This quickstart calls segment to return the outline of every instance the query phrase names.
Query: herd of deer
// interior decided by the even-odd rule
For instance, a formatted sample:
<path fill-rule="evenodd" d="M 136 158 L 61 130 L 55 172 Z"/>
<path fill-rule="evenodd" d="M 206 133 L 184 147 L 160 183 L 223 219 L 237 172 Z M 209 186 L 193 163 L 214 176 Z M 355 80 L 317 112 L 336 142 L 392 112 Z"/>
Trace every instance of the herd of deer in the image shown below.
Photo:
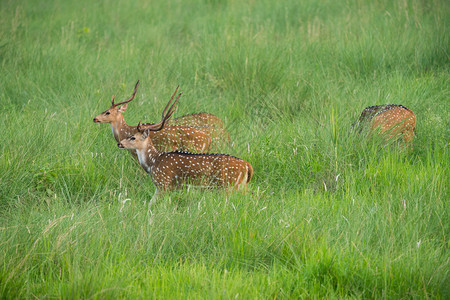
<path fill-rule="evenodd" d="M 185 115 L 172 120 L 171 117 L 176 109 L 181 92 L 173 102 L 178 86 L 163 111 L 161 121 L 157 123 L 149 123 L 130 126 L 126 123 L 123 116 L 128 104 L 135 98 L 139 84 L 138 80 L 132 95 L 128 100 L 118 103 L 114 103 L 114 96 L 111 100 L 111 107 L 94 118 L 94 123 L 110 123 L 114 137 L 118 143 L 119 148 L 128 149 L 151 178 L 156 187 L 155 193 L 152 200 L 156 198 L 160 191 L 165 191 L 180 188 L 191 185 L 209 187 L 243 189 L 253 176 L 253 169 L 249 162 L 230 155 L 224 154 L 205 153 L 210 149 L 213 142 L 224 141 L 229 141 L 230 138 L 222 120 L 216 116 L 205 112 Z M 386 141 L 402 137 L 406 144 L 410 144 L 414 136 L 416 121 L 414 113 L 409 109 L 401 105 L 378 105 L 365 108 L 356 122 L 350 128 L 360 133 L 364 130 L 380 133 Z"/>

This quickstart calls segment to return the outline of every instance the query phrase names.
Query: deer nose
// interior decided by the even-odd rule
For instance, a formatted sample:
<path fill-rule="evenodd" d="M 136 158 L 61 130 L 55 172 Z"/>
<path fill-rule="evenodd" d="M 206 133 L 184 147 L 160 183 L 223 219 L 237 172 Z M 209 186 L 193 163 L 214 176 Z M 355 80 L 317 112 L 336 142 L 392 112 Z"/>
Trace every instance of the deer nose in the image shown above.
<path fill-rule="evenodd" d="M 95 119 L 94 117 L 93 122 L 97 123 L 98 121 L 96 117 Z"/>
<path fill-rule="evenodd" d="M 124 148 L 122 144 L 120 142 L 117 144 L 119 148 Z"/>

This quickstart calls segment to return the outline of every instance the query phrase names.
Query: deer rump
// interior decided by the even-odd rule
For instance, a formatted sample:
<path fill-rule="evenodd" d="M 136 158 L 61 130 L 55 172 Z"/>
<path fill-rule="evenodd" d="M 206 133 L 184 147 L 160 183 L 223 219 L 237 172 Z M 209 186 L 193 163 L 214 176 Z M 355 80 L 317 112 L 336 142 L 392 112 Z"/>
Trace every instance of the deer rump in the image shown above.
<path fill-rule="evenodd" d="M 204 154 L 188 153 L 175 151 L 161 154 L 157 162 L 153 167 L 152 174 L 152 179 L 157 187 L 164 189 L 180 188 L 186 185 L 190 185 L 213 188 L 232 187 L 239 189 L 241 185 L 249 182 L 253 174 L 253 170 L 250 164 L 246 161 L 230 155 L 222 154 Z"/>
<path fill-rule="evenodd" d="M 378 132 L 384 136 L 384 138 L 388 140 L 397 138 L 402 135 L 405 141 L 408 142 L 412 140 L 415 131 L 416 121 L 414 113 L 406 107 L 402 105 L 396 105 L 390 104 L 388 105 L 378 105 L 365 108 L 356 122 L 352 124 L 351 131 L 355 128 L 357 133 L 365 132 L 366 134 L 370 134 L 372 132 Z"/>
<path fill-rule="evenodd" d="M 204 112 L 198 113 L 193 113 L 186 115 L 181 116 L 171 120 L 170 119 L 168 124 L 175 125 L 185 125 L 199 127 L 207 126 L 208 127 L 216 127 L 223 128 L 224 126 L 223 121 L 218 117 L 212 114 Z"/>
<path fill-rule="evenodd" d="M 228 133 L 222 120 L 218 117 L 212 114 L 204 112 L 194 113 L 186 115 L 170 120 L 168 124 L 173 125 L 179 125 L 190 126 L 202 131 L 206 133 L 211 136 L 211 138 L 217 142 L 230 142 L 231 140 L 230 134 Z"/>

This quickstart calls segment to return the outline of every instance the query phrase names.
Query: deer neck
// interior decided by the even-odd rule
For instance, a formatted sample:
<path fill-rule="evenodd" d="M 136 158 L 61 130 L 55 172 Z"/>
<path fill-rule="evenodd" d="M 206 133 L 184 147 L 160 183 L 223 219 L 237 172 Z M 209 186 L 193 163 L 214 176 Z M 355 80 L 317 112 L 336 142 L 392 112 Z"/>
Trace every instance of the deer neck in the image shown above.
<path fill-rule="evenodd" d="M 115 121 L 110 123 L 111 124 L 111 128 L 115 139 L 119 142 L 125 138 L 126 138 L 131 135 L 132 135 L 136 132 L 136 128 L 128 125 L 127 124 L 124 119 L 123 115 L 120 115 Z"/>
<path fill-rule="evenodd" d="M 157 160 L 161 153 L 155 148 L 151 141 L 147 141 L 151 138 L 147 138 L 145 146 L 139 149 L 136 149 L 137 154 L 140 165 L 144 168 L 145 171 L 151 175 L 153 170 L 154 165 L 156 164 Z"/>

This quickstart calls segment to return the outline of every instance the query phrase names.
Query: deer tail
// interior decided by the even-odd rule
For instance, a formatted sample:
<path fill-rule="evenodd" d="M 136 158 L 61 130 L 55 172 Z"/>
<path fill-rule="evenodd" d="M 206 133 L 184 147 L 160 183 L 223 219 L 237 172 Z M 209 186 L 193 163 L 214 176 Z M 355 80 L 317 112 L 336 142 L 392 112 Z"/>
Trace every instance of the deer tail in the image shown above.
<path fill-rule="evenodd" d="M 253 169 L 251 165 L 249 165 L 251 164 L 247 162 L 247 169 L 248 171 L 247 182 L 249 182 L 253 175 Z"/>

